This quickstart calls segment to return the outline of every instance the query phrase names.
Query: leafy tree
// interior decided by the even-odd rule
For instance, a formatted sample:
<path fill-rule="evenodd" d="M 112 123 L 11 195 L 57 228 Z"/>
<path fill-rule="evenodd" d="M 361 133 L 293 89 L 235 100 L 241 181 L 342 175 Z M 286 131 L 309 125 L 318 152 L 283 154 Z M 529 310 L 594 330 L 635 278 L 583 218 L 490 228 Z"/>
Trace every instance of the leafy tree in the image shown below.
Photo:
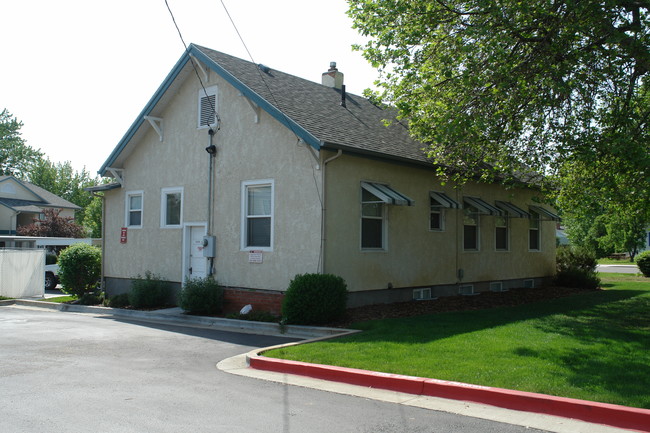
<path fill-rule="evenodd" d="M 18 120 L 5 108 L 0 113 L 0 175 L 13 175 L 19 178 L 25 178 L 27 174 L 42 156 L 41 152 L 27 145 L 25 141 L 21 136 L 20 129 L 24 124 Z"/>
<path fill-rule="evenodd" d="M 650 68 L 648 3 L 634 0 L 607 0 L 600 2 L 553 1 L 437 0 L 402 1 L 398 0 L 350 0 L 349 14 L 362 34 L 373 38 L 364 48 L 364 54 L 382 73 L 382 99 L 397 106 L 402 117 L 409 120 L 411 130 L 418 139 L 431 145 L 431 155 L 435 162 L 461 168 L 484 172 L 487 163 L 500 173 L 516 173 L 524 162 L 529 167 L 543 169 L 561 160 L 558 156 L 593 150 L 594 144 L 604 150 L 611 145 L 615 150 L 630 142 L 636 154 L 648 147 L 645 128 L 650 112 L 647 86 L 641 86 Z"/>
<path fill-rule="evenodd" d="M 567 187 L 577 180 L 585 181 L 563 191 L 562 209 L 591 208 L 593 199 L 601 204 L 606 215 L 624 212 L 632 218 L 648 224 L 650 172 L 650 79 L 650 2 L 634 0 L 573 1 L 455 0 L 348 0 L 355 27 L 371 41 L 359 48 L 381 74 L 376 99 L 395 107 L 415 138 L 430 145 L 429 155 L 443 174 L 461 182 L 478 176 L 485 180 L 521 178 L 523 172 L 534 175 L 536 180 L 558 182 L 560 187 Z M 558 190 L 556 183 L 550 183 L 550 190 Z"/>
<path fill-rule="evenodd" d="M 34 219 L 32 224 L 25 226 L 18 227 L 17 231 L 18 235 L 25 236 L 50 237 L 63 237 L 82 238 L 87 235 L 83 227 L 74 222 L 74 217 L 64 217 L 60 216 L 61 209 L 48 208 L 43 210 L 44 220 Z"/>
<path fill-rule="evenodd" d="M 90 237 L 95 238 L 102 238 L 102 198 L 96 196 L 92 198 L 90 204 L 86 208 L 83 222 L 83 226 L 87 229 L 90 234 Z"/>
<path fill-rule="evenodd" d="M 84 167 L 80 172 L 73 169 L 70 161 L 55 163 L 51 162 L 48 158 L 41 158 L 31 169 L 28 174 L 29 181 L 35 185 L 39 186 L 54 194 L 67 200 L 83 208 L 75 213 L 75 219 L 78 224 L 82 224 L 85 218 L 86 208 L 91 204 L 93 197 L 84 188 L 100 183 L 98 178 L 92 179 Z"/>

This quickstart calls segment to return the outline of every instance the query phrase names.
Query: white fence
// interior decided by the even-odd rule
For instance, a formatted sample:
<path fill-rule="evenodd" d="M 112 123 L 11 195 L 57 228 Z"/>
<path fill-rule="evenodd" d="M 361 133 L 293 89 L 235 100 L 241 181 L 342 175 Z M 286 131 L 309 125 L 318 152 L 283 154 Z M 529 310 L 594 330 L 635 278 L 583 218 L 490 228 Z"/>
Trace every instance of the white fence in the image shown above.
<path fill-rule="evenodd" d="M 45 249 L 18 249 L 14 250 L 8 249 L 0 249 L 0 296 L 13 298 L 32 297 L 44 297 Z"/>

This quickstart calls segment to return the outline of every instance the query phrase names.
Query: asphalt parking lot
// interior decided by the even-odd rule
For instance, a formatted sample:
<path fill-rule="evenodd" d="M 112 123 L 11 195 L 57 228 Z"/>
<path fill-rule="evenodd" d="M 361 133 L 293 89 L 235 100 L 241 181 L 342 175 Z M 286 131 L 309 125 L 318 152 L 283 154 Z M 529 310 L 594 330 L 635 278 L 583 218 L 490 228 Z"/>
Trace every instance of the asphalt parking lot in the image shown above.
<path fill-rule="evenodd" d="M 12 306 L 0 308 L 0 427 L 2 433 L 29 432 L 312 432 L 528 432 L 540 430 L 446 413 L 228 374 L 216 368 L 216 363 L 223 359 L 260 347 L 286 342 L 285 338 L 119 320 L 85 314 L 66 313 Z"/>

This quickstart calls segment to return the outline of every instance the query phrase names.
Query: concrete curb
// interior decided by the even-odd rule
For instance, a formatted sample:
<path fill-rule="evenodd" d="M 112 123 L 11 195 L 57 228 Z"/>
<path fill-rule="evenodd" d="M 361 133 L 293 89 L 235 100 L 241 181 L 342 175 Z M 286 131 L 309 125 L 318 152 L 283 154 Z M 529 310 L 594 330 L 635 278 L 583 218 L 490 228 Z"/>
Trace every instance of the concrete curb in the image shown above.
<path fill-rule="evenodd" d="M 474 402 L 508 409 L 570 418 L 613 427 L 644 432 L 650 431 L 650 410 L 532 393 L 448 381 L 385 373 L 349 368 L 315 364 L 264 357 L 259 354 L 271 348 L 251 351 L 246 357 L 251 368 L 281 373 L 285 373 L 338 382 L 411 394 Z"/>
<path fill-rule="evenodd" d="M 93 306 L 87 306 L 71 304 L 65 304 L 42 301 L 17 299 L 0 301 L 0 306 L 16 305 L 60 311 L 110 316 L 117 318 L 183 326 L 208 328 L 225 331 L 280 336 L 289 338 L 308 339 L 343 335 L 353 331 L 337 328 L 330 328 L 292 325 L 281 326 L 276 323 L 260 322 L 191 315 L 183 314 L 179 308 L 165 310 L 145 311 Z"/>

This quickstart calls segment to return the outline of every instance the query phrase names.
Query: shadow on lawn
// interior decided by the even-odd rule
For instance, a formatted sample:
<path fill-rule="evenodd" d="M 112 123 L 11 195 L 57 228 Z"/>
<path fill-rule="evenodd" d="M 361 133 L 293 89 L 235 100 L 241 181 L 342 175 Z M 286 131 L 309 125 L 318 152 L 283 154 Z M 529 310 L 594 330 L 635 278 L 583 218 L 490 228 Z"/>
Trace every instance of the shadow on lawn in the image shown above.
<path fill-rule="evenodd" d="M 630 322 L 628 318 L 612 305 L 619 302 L 633 299 L 649 292 L 644 290 L 602 290 L 514 307 L 505 307 L 474 311 L 463 311 L 433 314 L 400 319 L 388 319 L 358 323 L 354 328 L 366 331 L 340 340 L 342 341 L 382 341 L 402 343 L 418 344 L 501 326 L 516 322 L 559 315 L 582 317 L 608 317 L 611 321 L 616 320 Z M 573 323 L 567 329 L 567 333 L 572 329 Z"/>
<path fill-rule="evenodd" d="M 573 374 L 567 377 L 568 383 L 583 390 L 601 389 L 609 393 L 621 396 L 620 404 L 632 404 L 638 407 L 650 408 L 650 356 L 648 352 L 650 345 L 650 297 L 635 298 L 638 294 L 648 293 L 643 291 L 611 291 L 607 301 L 590 305 L 586 309 L 569 311 L 559 316 L 550 317 L 540 320 L 538 328 L 545 332 L 559 334 L 573 338 L 577 343 L 574 347 L 562 349 L 549 349 L 542 353 L 531 353 L 527 355 L 555 362 L 561 361 L 563 367 Z M 620 297 L 612 296 L 619 293 Z"/>

